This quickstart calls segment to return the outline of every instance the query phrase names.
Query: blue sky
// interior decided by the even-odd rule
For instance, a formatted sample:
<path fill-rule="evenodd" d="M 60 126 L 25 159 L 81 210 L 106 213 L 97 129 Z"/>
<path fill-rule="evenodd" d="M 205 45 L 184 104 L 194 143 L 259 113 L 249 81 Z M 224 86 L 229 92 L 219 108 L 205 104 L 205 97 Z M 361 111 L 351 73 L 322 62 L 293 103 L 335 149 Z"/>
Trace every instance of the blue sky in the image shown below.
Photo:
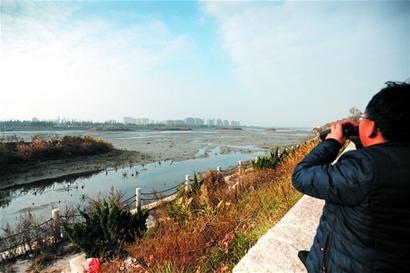
<path fill-rule="evenodd" d="M 30 119 L 34 117 L 45 119 L 60 117 L 93 120 L 120 119 L 124 116 L 143 117 L 159 120 L 184 118 L 188 116 L 239 120 L 245 124 L 268 126 L 313 126 L 344 117 L 353 105 L 363 109 L 373 94 L 379 90 L 387 80 L 404 80 L 410 76 L 410 1 L 350 2 L 330 2 L 284 1 L 276 2 L 117 1 L 63 2 L 41 1 L 30 2 L 1 1 L 0 119 Z"/>

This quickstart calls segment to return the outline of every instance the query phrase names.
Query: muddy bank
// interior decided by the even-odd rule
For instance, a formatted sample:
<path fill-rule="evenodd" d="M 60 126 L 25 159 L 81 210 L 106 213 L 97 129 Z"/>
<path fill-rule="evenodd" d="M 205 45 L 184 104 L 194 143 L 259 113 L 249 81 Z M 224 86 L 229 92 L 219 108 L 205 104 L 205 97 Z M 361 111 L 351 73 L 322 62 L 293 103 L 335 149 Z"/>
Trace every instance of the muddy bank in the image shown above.
<path fill-rule="evenodd" d="M 149 155 L 135 151 L 118 150 L 114 150 L 105 154 L 89 156 L 80 156 L 68 159 L 49 160 L 41 162 L 11 166 L 12 171 L 7 174 L 0 176 L 0 190 L 4 190 L 9 188 L 41 181 L 59 178 L 77 174 L 85 174 L 99 171 L 111 168 L 118 168 L 131 165 L 136 163 L 143 164 L 152 162 L 152 159 Z"/>
<path fill-rule="evenodd" d="M 204 149 L 207 154 L 216 147 L 220 147 L 222 154 L 233 152 L 251 152 L 256 149 L 268 150 L 280 146 L 284 146 L 297 144 L 311 138 L 313 135 L 310 131 L 284 130 L 270 131 L 245 129 L 240 131 L 201 130 L 195 130 L 187 132 L 140 132 L 116 134 L 107 134 L 102 137 L 113 144 L 117 148 L 137 151 L 151 155 L 154 161 L 165 160 L 171 160 L 178 161 L 196 158 L 198 152 Z"/>
<path fill-rule="evenodd" d="M 185 132 L 91 132 L 80 131 L 38 132 L 10 132 L 10 134 L 17 134 L 20 138 L 29 139 L 33 135 L 39 134 L 48 135 L 80 135 L 88 134 L 111 142 L 116 150 L 105 154 L 93 156 L 80 156 L 72 159 L 56 160 L 51 160 L 30 165 L 16 166 L 15 170 L 7 175 L 0 176 L 0 190 L 41 181 L 65 177 L 70 175 L 81 174 L 137 164 L 144 164 L 166 160 L 173 161 L 181 161 L 196 158 L 208 157 L 217 146 L 220 154 L 228 154 L 234 152 L 251 153 L 257 150 L 268 151 L 276 147 L 296 144 L 312 137 L 311 132 L 292 130 L 275 131 L 255 130 L 228 131 L 212 130 L 195 130 Z"/>

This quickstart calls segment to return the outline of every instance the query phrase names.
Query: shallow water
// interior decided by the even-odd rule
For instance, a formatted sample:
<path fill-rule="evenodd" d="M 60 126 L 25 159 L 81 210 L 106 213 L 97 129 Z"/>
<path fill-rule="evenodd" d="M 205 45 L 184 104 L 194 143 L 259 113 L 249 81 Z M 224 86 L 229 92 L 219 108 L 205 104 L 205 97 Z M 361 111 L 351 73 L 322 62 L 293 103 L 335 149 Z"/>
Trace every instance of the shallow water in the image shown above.
<path fill-rule="evenodd" d="M 0 197 L 1 202 L 0 215 L 2 226 L 7 222 L 13 225 L 19 218 L 20 214 L 30 211 L 37 219 L 46 220 L 51 216 L 51 209 L 56 208 L 65 209 L 66 206 L 84 206 L 87 202 L 88 198 L 94 198 L 100 193 L 104 195 L 109 193 L 112 187 L 124 193 L 126 199 L 134 195 L 137 187 L 143 192 L 147 192 L 160 191 L 178 184 L 185 179 L 185 175 L 191 175 L 192 178 L 194 172 L 202 172 L 211 169 L 216 169 L 217 165 L 224 169 L 238 163 L 239 160 L 249 160 L 258 155 L 263 155 L 265 151 L 256 149 L 251 153 L 243 153 L 219 154 L 219 147 L 209 152 L 209 156 L 177 162 L 169 161 L 163 161 L 145 165 L 136 165 L 115 170 L 114 169 L 95 173 L 90 173 L 84 176 L 70 176 L 63 178 L 39 182 L 32 186 L 28 185 L 20 188 L 3 191 Z M 202 151 L 198 151 L 198 156 L 203 156 Z"/>

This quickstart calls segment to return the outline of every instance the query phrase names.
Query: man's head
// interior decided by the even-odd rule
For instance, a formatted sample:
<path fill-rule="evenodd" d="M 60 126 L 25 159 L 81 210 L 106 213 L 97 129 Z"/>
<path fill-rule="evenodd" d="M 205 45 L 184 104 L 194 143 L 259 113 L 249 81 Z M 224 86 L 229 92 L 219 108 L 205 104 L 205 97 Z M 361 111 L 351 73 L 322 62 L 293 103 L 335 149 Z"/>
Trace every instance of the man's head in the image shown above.
<path fill-rule="evenodd" d="M 374 144 L 386 142 L 410 142 L 410 83 L 387 82 L 387 87 L 384 88 L 374 96 L 367 105 L 364 117 L 360 123 L 359 128 L 360 139 L 364 146 L 369 146 Z"/>

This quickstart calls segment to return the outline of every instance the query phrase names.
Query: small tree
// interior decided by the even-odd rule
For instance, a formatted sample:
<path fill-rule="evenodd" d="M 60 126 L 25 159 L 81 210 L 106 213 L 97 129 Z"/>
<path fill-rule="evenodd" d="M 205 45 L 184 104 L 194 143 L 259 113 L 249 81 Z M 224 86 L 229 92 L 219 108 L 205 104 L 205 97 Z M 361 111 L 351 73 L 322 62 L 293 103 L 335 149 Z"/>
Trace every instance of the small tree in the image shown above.
<path fill-rule="evenodd" d="M 78 223 L 71 225 L 63 224 L 64 229 L 69 239 L 83 251 L 85 252 L 87 257 L 102 257 L 109 258 L 115 255 L 124 253 L 122 247 L 125 243 L 130 243 L 137 237 L 142 236 L 146 229 L 145 223 L 148 213 L 144 211 L 140 211 L 133 215 L 120 201 L 118 197 L 111 195 L 101 200 L 99 199 L 91 201 L 90 207 L 86 210 L 77 209 L 86 222 Z"/>
<path fill-rule="evenodd" d="M 359 118 L 363 113 L 360 109 L 354 106 L 355 107 L 350 108 L 350 110 L 349 111 L 352 116 L 350 117 L 353 119 L 358 120 Z"/>

